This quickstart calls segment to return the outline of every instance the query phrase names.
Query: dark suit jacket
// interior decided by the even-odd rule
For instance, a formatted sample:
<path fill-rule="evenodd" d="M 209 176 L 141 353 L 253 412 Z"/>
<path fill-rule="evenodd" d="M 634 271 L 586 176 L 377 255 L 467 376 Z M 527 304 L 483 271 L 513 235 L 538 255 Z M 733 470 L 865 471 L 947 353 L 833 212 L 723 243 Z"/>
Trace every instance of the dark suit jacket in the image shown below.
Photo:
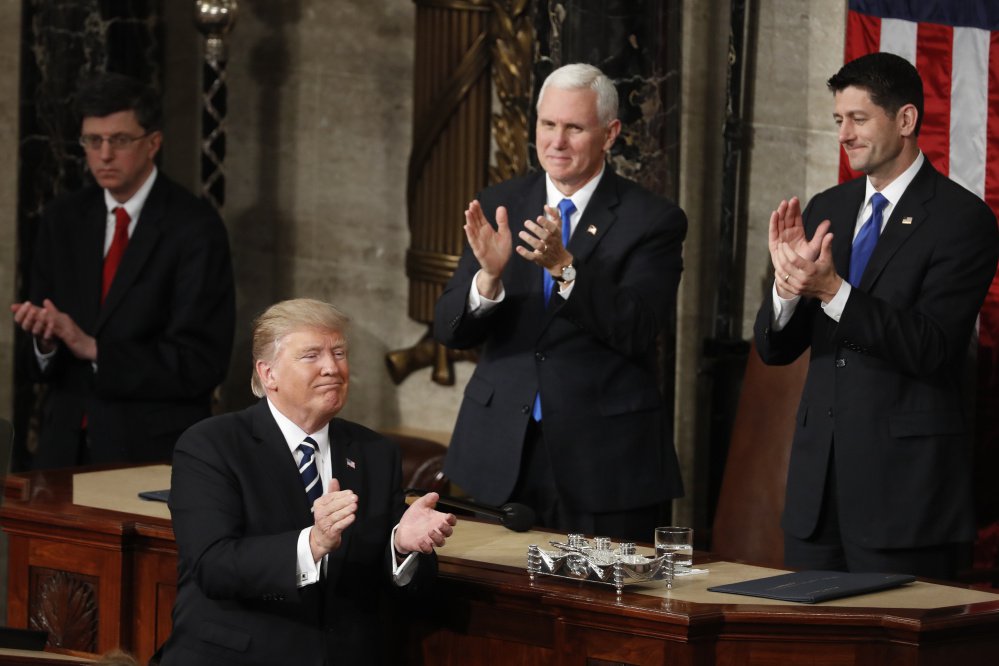
<path fill-rule="evenodd" d="M 435 308 L 434 337 L 451 348 L 483 347 L 478 365 L 466 387 L 444 468 L 449 477 L 475 498 L 494 505 L 508 500 L 517 480 L 524 438 L 535 394 L 540 390 L 546 447 L 550 450 L 558 489 L 576 511 L 607 512 L 651 505 L 682 494 L 682 485 L 672 441 L 672 426 L 657 384 L 657 334 L 673 316 L 682 264 L 681 247 L 686 231 L 686 215 L 675 205 L 607 169 L 568 244 L 578 274 L 569 300 L 554 293 L 546 310 L 543 294 L 542 269 L 514 254 L 503 272 L 505 300 L 485 317 L 475 319 L 465 310 L 471 281 L 480 266 L 467 245 L 455 272 Z M 506 205 L 515 244 L 524 221 L 541 215 L 546 201 L 545 175 L 538 172 L 485 190 L 478 198 L 493 225 L 497 206 Z"/>
<path fill-rule="evenodd" d="M 858 287 L 853 289 L 838 325 L 823 313 L 817 299 L 802 299 L 787 327 L 778 333 L 770 330 L 771 297 L 765 299 L 755 323 L 756 346 L 765 363 L 787 364 L 810 348 L 809 369 L 800 404 L 790 461 L 783 524 L 785 531 L 801 539 L 810 536 L 817 524 L 833 442 L 841 534 L 845 540 L 870 548 L 899 548 L 971 541 L 974 534 L 969 427 L 961 387 L 973 324 L 996 269 L 999 244 L 995 217 L 982 201 L 936 171 L 927 160 L 893 210 Z M 832 251 L 837 274 L 847 276 L 855 221 L 866 191 L 863 177 L 814 196 L 803 214 L 809 237 L 820 222 L 829 218 L 834 236 Z"/>
<path fill-rule="evenodd" d="M 33 465 L 40 468 L 74 465 L 81 421 L 85 412 L 92 443 L 92 462 L 131 462 L 169 459 L 175 440 L 191 424 L 209 415 L 211 392 L 225 377 L 231 354 L 235 313 L 233 276 L 226 230 L 215 211 L 160 172 L 149 194 L 103 306 L 100 302 L 106 210 L 102 189 L 94 186 L 55 201 L 47 208 L 40 223 L 32 272 L 31 300 L 38 305 L 47 297 L 98 342 L 97 370 L 61 347 L 42 376 L 49 389 L 42 409 L 40 443 Z"/>
<path fill-rule="evenodd" d="M 406 507 L 401 491 L 400 451 L 394 443 L 359 425 L 338 419 L 329 424 L 334 474 L 342 488 L 355 490 L 359 500 L 356 522 L 345 530 L 341 547 L 328 555 L 326 578 L 317 584 L 296 588 L 296 548 L 300 531 L 314 522 L 293 456 L 264 399 L 243 411 L 214 417 L 195 425 L 183 435 L 175 450 L 169 503 L 178 547 L 178 591 L 173 614 L 173 632 L 165 648 L 164 666 L 363 664 L 380 663 L 387 643 L 378 616 L 383 594 L 392 589 L 389 535 Z M 434 556 L 420 556 L 416 578 L 406 588 L 420 588 L 436 571 Z"/>

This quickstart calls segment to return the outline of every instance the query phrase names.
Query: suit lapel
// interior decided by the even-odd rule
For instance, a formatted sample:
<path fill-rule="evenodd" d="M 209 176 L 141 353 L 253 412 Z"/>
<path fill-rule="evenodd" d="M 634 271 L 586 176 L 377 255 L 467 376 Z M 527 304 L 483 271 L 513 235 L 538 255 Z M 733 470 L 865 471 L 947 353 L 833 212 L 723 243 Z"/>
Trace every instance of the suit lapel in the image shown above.
<path fill-rule="evenodd" d="M 265 398 L 259 401 L 254 409 L 252 422 L 253 433 L 257 446 L 257 450 L 247 453 L 259 459 L 262 468 L 267 470 L 272 484 L 270 491 L 276 503 L 280 502 L 283 507 L 276 506 L 274 511 L 286 511 L 290 514 L 301 516 L 308 524 L 312 524 L 311 511 L 302 480 L 283 434 L 274 419 Z"/>
<path fill-rule="evenodd" d="M 603 175 L 583 213 L 577 222 L 567 248 L 572 255 L 576 266 L 586 263 L 607 233 L 618 220 L 614 209 L 619 203 L 617 176 L 608 165 Z M 556 299 L 553 292 L 552 300 L 545 312 L 539 332 L 540 336 L 564 303 L 561 299 Z"/>
<path fill-rule="evenodd" d="M 605 167 L 605 172 L 582 216 L 578 221 L 569 242 L 568 249 L 577 263 L 585 263 L 608 231 L 618 221 L 613 209 L 619 202 L 616 174 L 609 167 Z"/>
<path fill-rule="evenodd" d="M 166 204 L 166 186 L 164 178 L 161 173 L 157 178 L 143 207 L 139 218 L 100 312 L 97 326 L 98 330 L 123 299 L 124 295 L 138 277 L 153 251 L 160 237 Z"/>
<path fill-rule="evenodd" d="M 78 300 L 80 310 L 78 323 L 91 334 L 95 333 L 96 322 L 99 314 L 107 213 L 103 200 L 103 190 L 96 188 L 96 195 L 88 205 L 83 216 L 82 223 L 74 228 L 78 238 L 73 247 L 84 248 L 79 258 L 80 268 L 78 275 L 79 282 L 77 286 L 80 296 Z M 67 308 L 67 304 L 56 303 L 56 307 Z"/>
<path fill-rule="evenodd" d="M 840 198 L 840 204 L 837 213 L 831 220 L 830 232 L 834 234 L 832 250 L 834 266 L 838 275 L 845 276 L 849 275 L 849 268 L 851 259 L 853 238 L 856 227 L 856 223 L 866 189 L 866 179 L 860 178 L 847 184 L 846 190 Z"/>
<path fill-rule="evenodd" d="M 935 195 L 935 185 L 934 178 L 937 173 L 927 158 L 916 176 L 906 189 L 898 203 L 894 207 L 877 243 L 861 280 L 861 288 L 869 291 L 887 266 L 893 256 L 921 225 L 927 217 L 925 203 Z"/>
<path fill-rule="evenodd" d="M 525 220 L 534 220 L 543 213 L 546 202 L 546 191 L 544 174 L 542 171 L 528 186 L 524 191 L 523 198 L 514 206 L 507 206 L 513 244 L 522 244 L 518 235 L 524 228 Z M 536 301 L 539 314 L 545 310 L 542 269 L 513 252 L 508 263 L 511 289 L 528 293 L 532 301 Z M 526 285 L 523 289 L 514 285 Z"/>
<path fill-rule="evenodd" d="M 334 419 L 328 426 L 332 475 L 339 483 L 341 490 L 351 489 L 359 496 L 358 514 L 362 513 L 368 496 L 364 481 L 363 467 L 364 463 L 362 449 L 350 436 L 339 420 Z M 349 527 L 343 532 L 341 546 L 327 556 L 327 584 L 335 584 L 340 575 L 354 530 Z"/>

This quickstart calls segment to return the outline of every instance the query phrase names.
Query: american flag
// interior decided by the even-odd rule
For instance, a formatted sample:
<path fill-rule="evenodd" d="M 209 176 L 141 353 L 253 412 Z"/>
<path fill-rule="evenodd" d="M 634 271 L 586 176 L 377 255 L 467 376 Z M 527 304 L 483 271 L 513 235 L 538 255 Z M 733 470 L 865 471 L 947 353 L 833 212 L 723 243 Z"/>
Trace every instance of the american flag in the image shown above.
<path fill-rule="evenodd" d="M 845 63 L 870 52 L 892 52 L 914 63 L 924 82 L 924 118 L 919 139 L 920 149 L 938 170 L 985 200 L 999 217 L 999 1 L 989 0 L 850 0 L 846 32 Z M 991 456 L 994 463 L 999 438 L 999 276 L 993 282 L 979 317 L 976 469 L 993 477 L 976 479 L 976 486 L 994 487 L 994 476 L 998 467 L 981 458 Z M 999 497 L 978 501 L 980 523 L 999 520 Z M 850 170 L 844 151 L 840 153 L 840 180 L 847 180 L 860 175 Z"/>

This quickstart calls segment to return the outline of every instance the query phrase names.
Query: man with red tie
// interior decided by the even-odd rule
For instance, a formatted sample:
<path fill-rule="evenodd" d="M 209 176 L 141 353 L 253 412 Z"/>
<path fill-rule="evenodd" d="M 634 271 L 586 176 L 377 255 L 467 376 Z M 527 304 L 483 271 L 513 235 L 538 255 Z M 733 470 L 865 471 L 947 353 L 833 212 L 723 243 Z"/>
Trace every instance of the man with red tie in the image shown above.
<path fill-rule="evenodd" d="M 88 83 L 79 92 L 77 102 L 82 120 L 80 141 L 96 185 L 56 200 L 47 207 L 39 226 L 30 278 L 30 300 L 11 306 L 16 324 L 34 338 L 34 350 L 41 379 L 48 387 L 40 418 L 40 438 L 32 463 L 35 468 L 169 459 L 176 439 L 188 426 L 210 414 L 210 395 L 228 371 L 235 317 L 233 277 L 226 229 L 213 209 L 159 172 L 154 161 L 162 142 L 162 108 L 156 93 L 143 84 L 123 75 L 106 74 Z"/>

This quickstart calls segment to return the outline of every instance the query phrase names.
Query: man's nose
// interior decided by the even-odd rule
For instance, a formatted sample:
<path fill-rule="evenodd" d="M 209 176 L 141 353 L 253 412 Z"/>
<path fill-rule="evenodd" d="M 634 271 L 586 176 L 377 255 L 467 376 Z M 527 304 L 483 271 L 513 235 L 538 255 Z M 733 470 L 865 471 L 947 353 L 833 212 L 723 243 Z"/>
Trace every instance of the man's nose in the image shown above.
<path fill-rule="evenodd" d="M 853 138 L 854 130 L 852 123 L 847 120 L 843 120 L 839 125 L 838 136 L 839 143 L 843 143 Z"/>

